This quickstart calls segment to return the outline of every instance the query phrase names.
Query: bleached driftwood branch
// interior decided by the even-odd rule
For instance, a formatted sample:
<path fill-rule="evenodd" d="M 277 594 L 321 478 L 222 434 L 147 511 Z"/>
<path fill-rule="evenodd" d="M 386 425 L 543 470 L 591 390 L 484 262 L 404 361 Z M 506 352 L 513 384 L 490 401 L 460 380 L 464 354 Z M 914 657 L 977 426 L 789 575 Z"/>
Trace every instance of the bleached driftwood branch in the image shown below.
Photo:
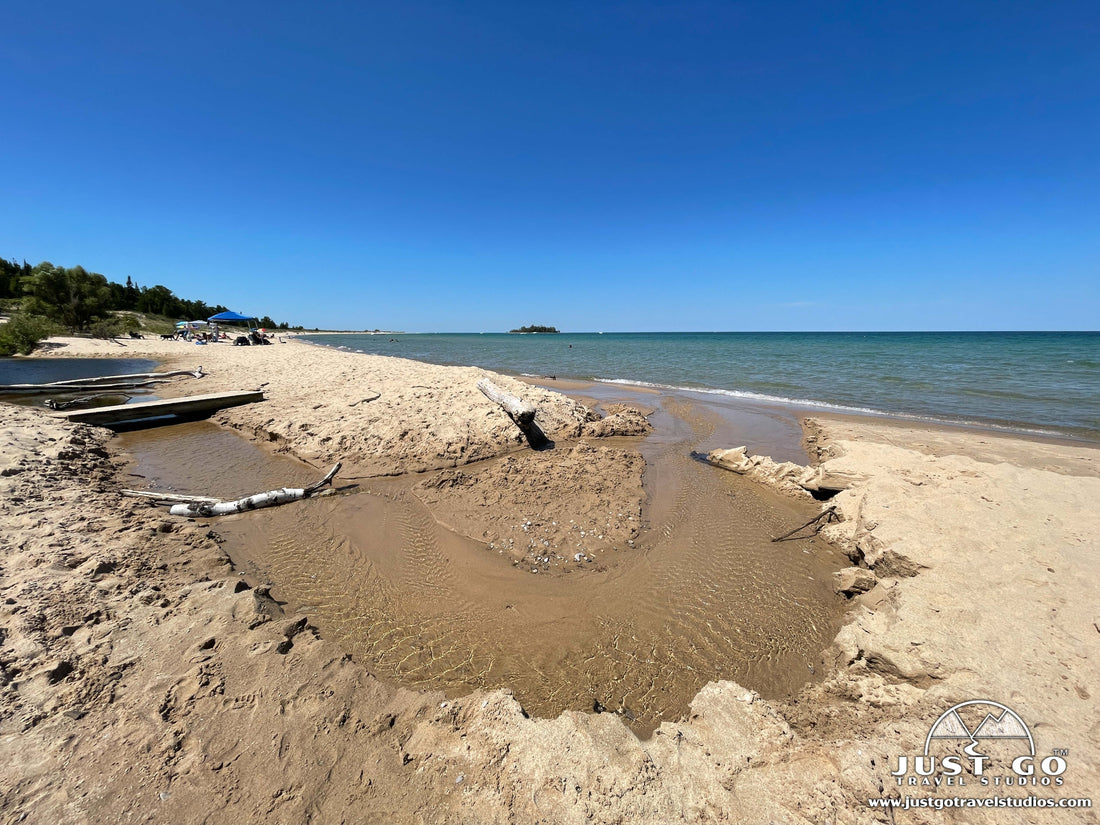
<path fill-rule="evenodd" d="M 519 425 L 523 426 L 531 423 L 536 415 L 536 408 L 532 405 L 503 391 L 487 378 L 482 378 L 477 383 L 478 389 L 487 397 L 502 407 Z"/>
<path fill-rule="evenodd" d="M 173 377 L 180 377 L 187 376 L 201 379 L 205 374 L 201 365 L 194 370 L 177 370 L 160 373 L 132 374 L 95 377 L 91 378 L 74 379 L 52 382 L 55 385 L 78 384 L 90 384 L 124 382 L 140 382 L 152 380 L 161 380 Z"/>
<path fill-rule="evenodd" d="M 279 505 L 313 496 L 323 488 L 330 484 L 343 465 L 338 463 L 320 480 L 304 488 L 283 488 L 249 496 L 234 501 L 224 501 L 216 498 L 165 493 L 150 491 L 123 490 L 122 494 L 126 496 L 148 498 L 158 504 L 172 504 L 169 513 L 176 516 L 207 517 L 226 515 Z"/>
<path fill-rule="evenodd" d="M 341 467 L 342 463 L 337 463 L 323 479 L 305 488 L 283 488 L 242 498 L 234 501 L 181 503 L 172 506 L 169 511 L 170 515 L 208 517 L 226 515 L 279 505 L 303 499 L 311 496 L 330 483 Z"/>
<path fill-rule="evenodd" d="M 160 373 L 134 374 L 83 378 L 36 384 L 27 383 L 7 385 L 0 385 L 0 393 L 32 393 L 122 390 L 155 385 L 166 381 L 171 378 L 184 376 L 198 378 L 206 377 L 200 365 L 196 370 L 182 370 Z"/>

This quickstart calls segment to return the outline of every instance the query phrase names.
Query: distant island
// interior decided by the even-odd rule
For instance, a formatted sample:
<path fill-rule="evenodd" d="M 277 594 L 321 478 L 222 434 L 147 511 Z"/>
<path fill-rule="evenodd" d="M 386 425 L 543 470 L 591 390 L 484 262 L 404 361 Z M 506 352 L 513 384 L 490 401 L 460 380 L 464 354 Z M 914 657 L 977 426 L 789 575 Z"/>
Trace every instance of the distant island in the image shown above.
<path fill-rule="evenodd" d="M 524 326 L 517 329 L 513 329 L 508 332 L 512 333 L 524 334 L 527 333 L 559 333 L 558 329 L 552 326 L 530 325 L 532 326 Z"/>

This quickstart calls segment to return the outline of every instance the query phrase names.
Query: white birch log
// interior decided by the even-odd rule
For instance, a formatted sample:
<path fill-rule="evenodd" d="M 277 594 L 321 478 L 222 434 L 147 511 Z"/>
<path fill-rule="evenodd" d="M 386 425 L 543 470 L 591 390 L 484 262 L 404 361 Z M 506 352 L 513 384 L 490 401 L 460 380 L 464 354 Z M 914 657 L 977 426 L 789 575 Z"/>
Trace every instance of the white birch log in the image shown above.
<path fill-rule="evenodd" d="M 305 498 L 307 494 L 304 488 L 279 488 L 281 489 L 253 495 L 238 500 L 214 503 L 200 502 L 173 505 L 169 511 L 171 515 L 182 516 L 198 516 L 209 517 L 226 515 L 279 505 Z"/>
<path fill-rule="evenodd" d="M 323 487 L 329 484 L 341 467 L 342 463 L 337 463 L 323 479 L 305 488 L 283 488 L 249 496 L 233 501 L 202 500 L 172 505 L 169 511 L 170 515 L 196 517 L 209 517 L 226 515 L 279 505 L 303 499 L 314 495 Z"/>
<path fill-rule="evenodd" d="M 485 396 L 499 405 L 521 426 L 531 424 L 537 412 L 534 406 L 522 400 L 503 391 L 487 378 L 482 378 L 477 383 L 477 387 Z"/>

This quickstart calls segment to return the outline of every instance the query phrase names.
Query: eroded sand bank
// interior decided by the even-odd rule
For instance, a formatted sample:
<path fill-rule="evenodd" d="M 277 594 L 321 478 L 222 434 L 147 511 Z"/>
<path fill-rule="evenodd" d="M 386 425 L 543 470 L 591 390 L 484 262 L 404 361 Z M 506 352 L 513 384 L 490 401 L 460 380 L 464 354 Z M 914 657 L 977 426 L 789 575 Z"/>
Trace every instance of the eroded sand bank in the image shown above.
<path fill-rule="evenodd" d="M 1031 726 L 1037 752 L 1068 749 L 1062 787 L 1027 789 L 1043 797 L 1088 796 L 1099 785 L 1100 720 L 1095 699 L 1100 635 L 1093 578 L 1100 565 L 1100 450 L 866 421 L 817 421 L 812 444 L 826 470 L 865 479 L 832 500 L 845 520 L 828 528 L 832 538 L 875 577 L 833 645 L 829 673 L 788 701 L 765 701 L 732 682 L 710 683 L 698 694 L 685 721 L 663 723 L 651 739 L 639 742 L 614 714 L 565 713 L 555 720 L 528 719 L 505 690 L 453 698 L 384 687 L 311 627 L 307 616 L 286 616 L 262 589 L 242 589 L 205 523 L 181 521 L 120 496 L 106 431 L 60 424 L 35 411 L 4 407 L 0 444 L 3 538 L 0 765 L 4 814 L 14 821 L 241 821 L 531 822 L 892 821 L 866 807 L 867 798 L 899 790 L 890 772 L 900 754 L 920 753 L 930 724 L 954 703 L 982 697 L 1009 705 Z M 505 424 L 433 369 L 394 360 L 392 378 L 351 356 L 287 344 L 261 348 L 194 348 L 183 355 L 218 374 L 203 380 L 203 392 L 266 384 L 272 403 L 220 413 L 222 423 L 266 436 L 320 465 L 348 453 L 363 474 L 407 466 L 462 464 L 465 456 L 524 447 Z M 1095 822 L 1092 812 L 983 809 L 897 812 L 896 822 Z M 389 416 L 355 412 L 392 394 L 425 411 L 419 425 L 439 419 L 466 447 L 423 438 L 424 426 L 378 432 Z M 563 432 L 582 432 L 588 416 L 571 402 L 548 395 L 542 400 Z M 938 794 L 1023 795 L 1023 791 L 971 785 Z M 139 352 L 102 345 L 105 355 L 167 354 L 153 345 Z M 439 417 L 442 396 L 456 415 Z M 364 387 L 383 394 L 365 403 Z M 321 361 L 338 372 L 322 376 Z"/>

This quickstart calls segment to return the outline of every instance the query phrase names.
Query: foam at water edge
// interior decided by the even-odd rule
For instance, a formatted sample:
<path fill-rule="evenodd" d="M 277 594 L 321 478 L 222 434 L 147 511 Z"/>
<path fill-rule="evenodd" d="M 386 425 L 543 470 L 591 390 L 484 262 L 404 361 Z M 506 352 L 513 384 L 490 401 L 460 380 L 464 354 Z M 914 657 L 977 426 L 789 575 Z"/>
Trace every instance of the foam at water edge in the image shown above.
<path fill-rule="evenodd" d="M 865 407 L 835 404 L 827 402 L 770 395 L 745 391 L 681 386 L 622 379 L 594 378 L 602 383 L 714 395 L 792 406 L 813 408 L 853 414 L 947 425 L 976 427 L 1009 433 L 1017 433 L 1057 437 L 1067 437 L 1064 433 L 1044 429 L 1007 426 L 989 422 L 892 412 Z"/>

